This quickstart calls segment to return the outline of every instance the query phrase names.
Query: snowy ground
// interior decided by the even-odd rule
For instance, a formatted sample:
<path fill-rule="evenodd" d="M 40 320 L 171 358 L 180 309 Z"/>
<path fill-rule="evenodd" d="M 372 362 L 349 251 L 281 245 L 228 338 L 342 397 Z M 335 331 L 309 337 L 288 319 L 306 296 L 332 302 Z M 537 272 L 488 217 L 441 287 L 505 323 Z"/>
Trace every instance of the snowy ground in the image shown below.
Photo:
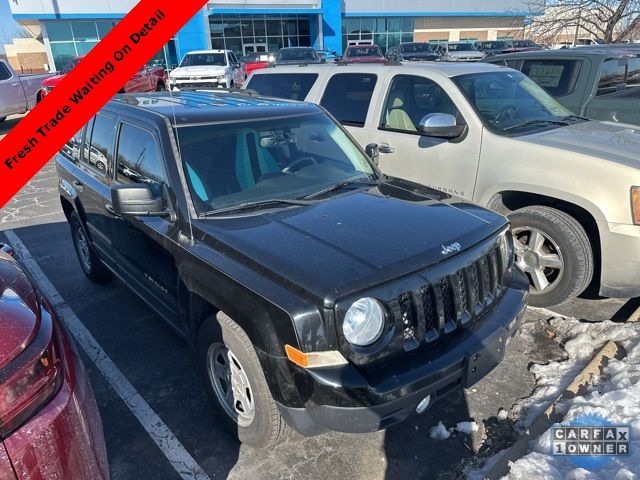
<path fill-rule="evenodd" d="M 629 425 L 631 429 L 630 455 L 613 457 L 608 463 L 586 469 L 580 467 L 569 457 L 551 455 L 551 438 L 549 430 L 530 442 L 528 455 L 510 464 L 510 473 L 504 478 L 509 480 L 554 479 L 587 480 L 628 480 L 640 478 L 640 323 L 617 323 L 611 322 L 591 323 L 565 318 L 553 318 L 547 321 L 532 322 L 524 325 L 521 335 L 530 336 L 530 345 L 535 345 L 535 340 L 541 333 L 553 339 L 558 346 L 550 361 L 542 360 L 549 352 L 542 355 L 541 362 L 533 365 L 530 370 L 535 375 L 537 386 L 532 395 L 515 406 L 509 416 L 517 419 L 514 426 L 518 432 L 525 432 L 533 421 L 551 402 L 557 398 L 608 340 L 615 341 L 625 349 L 627 355 L 621 359 L 612 359 L 604 369 L 602 375 L 592 378 L 584 394 L 556 404 L 556 411 L 563 415 L 562 425 L 568 425 L 571 421 L 587 416 L 604 418 L 611 425 Z M 482 479 L 499 456 L 494 456 L 486 461 L 483 469 L 470 471 L 467 477 L 474 480 Z M 438 424 L 432 431 L 433 438 L 445 438 L 450 431 Z M 500 411 L 497 416 L 497 421 L 507 420 L 506 412 Z"/>

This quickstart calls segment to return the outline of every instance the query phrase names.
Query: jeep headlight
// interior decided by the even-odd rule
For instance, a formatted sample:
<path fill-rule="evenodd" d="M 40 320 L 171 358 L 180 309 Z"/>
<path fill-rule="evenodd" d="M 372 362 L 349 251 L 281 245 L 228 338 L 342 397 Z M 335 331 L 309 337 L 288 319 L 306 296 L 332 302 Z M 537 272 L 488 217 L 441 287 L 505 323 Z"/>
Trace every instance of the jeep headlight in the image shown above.
<path fill-rule="evenodd" d="M 385 318 L 384 309 L 378 301 L 372 298 L 362 298 L 353 303 L 346 313 L 343 323 L 343 332 L 348 342 L 357 346 L 366 346 L 370 345 L 380 338 L 384 330 Z"/>
<path fill-rule="evenodd" d="M 514 261 L 514 240 L 510 228 L 508 228 L 500 234 L 500 248 L 502 259 L 502 263 L 505 271 L 509 270 L 512 268 Z"/>

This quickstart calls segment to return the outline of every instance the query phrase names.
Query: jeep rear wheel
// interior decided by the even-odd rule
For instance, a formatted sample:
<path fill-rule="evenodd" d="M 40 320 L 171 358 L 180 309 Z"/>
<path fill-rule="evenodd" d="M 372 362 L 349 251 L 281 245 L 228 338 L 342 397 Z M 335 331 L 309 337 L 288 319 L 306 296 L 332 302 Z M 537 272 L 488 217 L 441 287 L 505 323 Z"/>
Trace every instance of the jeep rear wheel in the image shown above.
<path fill-rule="evenodd" d="M 198 352 L 206 377 L 208 389 L 220 418 L 229 432 L 241 442 L 253 447 L 260 448 L 277 443 L 286 435 L 287 427 L 270 392 L 265 376 L 252 343 L 242 328 L 226 315 L 219 312 L 215 317 L 208 318 L 202 325 L 198 338 Z"/>
<path fill-rule="evenodd" d="M 76 212 L 72 212 L 69 220 L 74 247 L 80 264 L 86 276 L 93 282 L 98 284 L 107 282 L 112 278 L 112 274 L 104 265 L 98 256 L 90 242 L 84 226 Z"/>
<path fill-rule="evenodd" d="M 516 263 L 525 273 L 529 279 L 531 287 L 530 305 L 548 307 L 562 303 L 582 293 L 590 282 L 593 275 L 593 256 L 589 239 L 580 223 L 568 214 L 550 207 L 540 206 L 529 206 L 515 211 L 509 214 L 514 240 Z"/>

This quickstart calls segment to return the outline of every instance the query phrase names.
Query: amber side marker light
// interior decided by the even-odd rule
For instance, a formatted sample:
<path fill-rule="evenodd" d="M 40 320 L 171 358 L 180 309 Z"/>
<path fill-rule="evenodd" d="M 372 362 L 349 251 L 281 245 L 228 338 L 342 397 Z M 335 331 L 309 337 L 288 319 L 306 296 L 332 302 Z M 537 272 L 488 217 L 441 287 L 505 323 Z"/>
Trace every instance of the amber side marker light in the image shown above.
<path fill-rule="evenodd" d="M 341 353 L 337 351 L 326 351 L 305 353 L 290 345 L 286 344 L 285 347 L 286 356 L 290 361 L 299 366 L 305 368 L 324 367 L 344 365 L 348 363 L 347 361 Z"/>
<path fill-rule="evenodd" d="M 633 221 L 635 225 L 640 225 L 640 186 L 635 186 L 631 188 L 631 201 Z"/>

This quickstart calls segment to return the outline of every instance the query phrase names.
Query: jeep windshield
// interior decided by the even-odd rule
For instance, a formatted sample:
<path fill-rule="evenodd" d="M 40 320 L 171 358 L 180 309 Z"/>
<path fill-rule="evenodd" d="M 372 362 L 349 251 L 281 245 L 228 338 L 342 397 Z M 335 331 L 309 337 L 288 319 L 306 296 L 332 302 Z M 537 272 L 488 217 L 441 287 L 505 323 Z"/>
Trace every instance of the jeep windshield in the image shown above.
<path fill-rule="evenodd" d="M 198 214 L 202 216 L 209 216 L 219 210 L 232 211 L 236 206 L 238 212 L 254 207 L 282 208 L 293 205 L 302 205 L 306 199 L 317 199 L 348 188 L 361 188 L 378 182 L 378 177 L 366 156 L 332 120 L 323 114 L 308 114 L 294 117 L 233 123 L 178 127 L 177 135 L 189 190 Z"/>
<path fill-rule="evenodd" d="M 226 61 L 224 53 L 195 53 L 193 54 L 187 54 L 184 58 L 179 67 L 200 66 L 226 66 Z"/>
<path fill-rule="evenodd" d="M 543 128 L 555 128 L 583 121 L 561 105 L 536 83 L 520 72 L 511 71 L 468 74 L 454 77 L 454 81 L 475 109 L 483 122 L 492 132 L 503 135 L 512 134 L 523 134 Z"/>

